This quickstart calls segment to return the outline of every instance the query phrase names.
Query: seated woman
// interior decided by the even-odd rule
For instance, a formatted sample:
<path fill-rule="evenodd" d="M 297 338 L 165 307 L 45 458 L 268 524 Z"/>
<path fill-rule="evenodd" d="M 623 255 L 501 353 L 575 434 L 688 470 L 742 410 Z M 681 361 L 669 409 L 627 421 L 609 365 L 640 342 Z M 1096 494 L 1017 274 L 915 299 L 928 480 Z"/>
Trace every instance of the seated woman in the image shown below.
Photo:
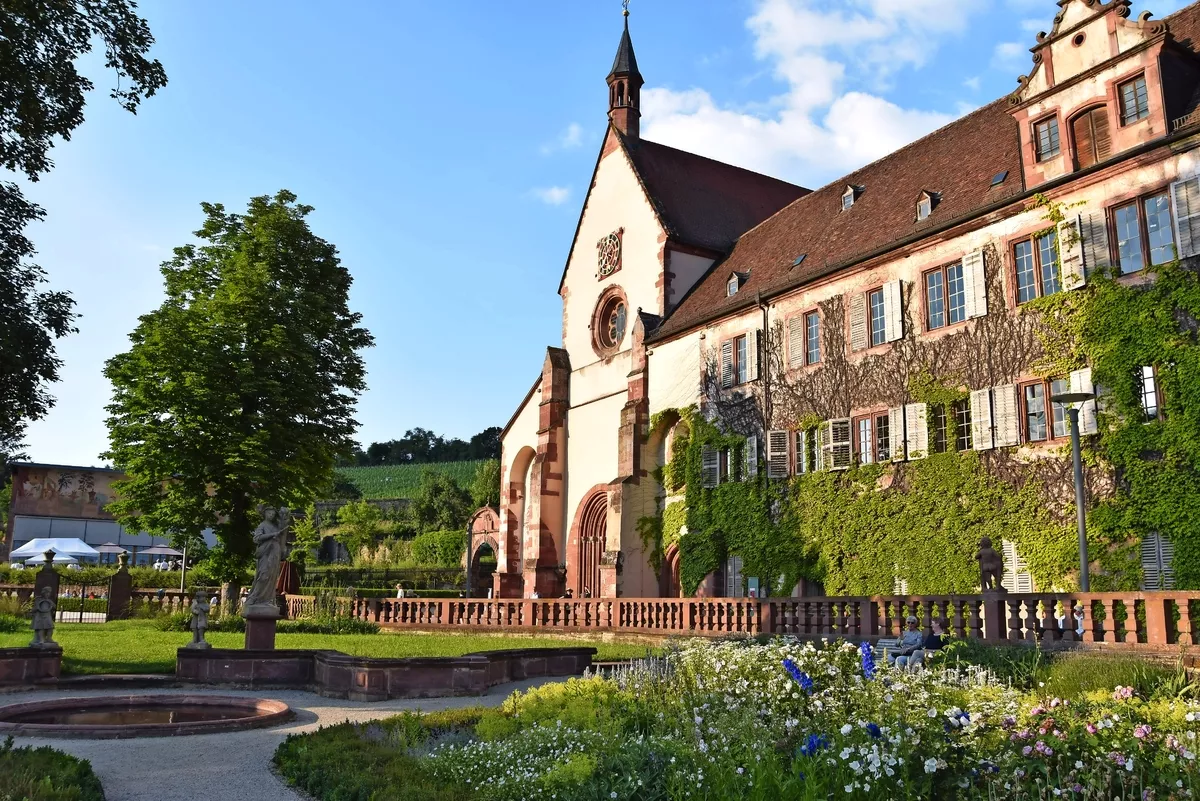
<path fill-rule="evenodd" d="M 921 648 L 923 640 L 921 633 L 918 627 L 918 621 L 915 616 L 909 615 L 906 620 L 906 628 L 894 649 L 890 650 L 887 655 L 888 664 L 893 664 L 899 667 L 905 667 L 911 660 L 914 653 Z"/>
<path fill-rule="evenodd" d="M 937 618 L 932 618 L 930 623 L 931 633 L 924 638 L 921 648 L 913 652 L 907 663 L 909 667 L 915 667 L 922 664 L 930 651 L 940 650 L 944 644 L 944 638 L 942 622 Z"/>

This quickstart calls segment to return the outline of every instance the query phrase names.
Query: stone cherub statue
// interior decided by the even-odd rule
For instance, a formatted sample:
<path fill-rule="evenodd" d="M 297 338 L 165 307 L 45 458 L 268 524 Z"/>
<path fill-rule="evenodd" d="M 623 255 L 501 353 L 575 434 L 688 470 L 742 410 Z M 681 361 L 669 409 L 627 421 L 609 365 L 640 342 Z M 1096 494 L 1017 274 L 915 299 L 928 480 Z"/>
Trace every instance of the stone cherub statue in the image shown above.
<path fill-rule="evenodd" d="M 981 574 L 981 591 L 1003 593 L 1008 591 L 1001 585 L 1004 569 L 1003 557 L 992 547 L 990 538 L 984 536 L 980 542 L 979 559 Z"/>
<path fill-rule="evenodd" d="M 32 626 L 34 637 L 31 643 L 31 647 L 58 647 L 52 638 L 55 622 L 56 602 L 52 596 L 53 590 L 48 586 L 42 588 L 40 595 L 33 603 Z"/>
<path fill-rule="evenodd" d="M 202 589 L 198 589 L 191 605 L 191 617 L 190 628 L 194 638 L 185 648 L 204 649 L 212 647 L 205 639 L 205 630 L 207 629 L 211 604 L 206 598 L 206 592 Z"/>
<path fill-rule="evenodd" d="M 263 520 L 253 533 L 253 541 L 256 547 L 256 565 L 255 574 L 249 594 L 245 597 L 242 617 L 278 617 L 275 591 L 282 562 L 285 555 L 287 529 L 290 524 L 290 513 L 288 509 L 259 506 L 258 510 L 263 516 Z"/>

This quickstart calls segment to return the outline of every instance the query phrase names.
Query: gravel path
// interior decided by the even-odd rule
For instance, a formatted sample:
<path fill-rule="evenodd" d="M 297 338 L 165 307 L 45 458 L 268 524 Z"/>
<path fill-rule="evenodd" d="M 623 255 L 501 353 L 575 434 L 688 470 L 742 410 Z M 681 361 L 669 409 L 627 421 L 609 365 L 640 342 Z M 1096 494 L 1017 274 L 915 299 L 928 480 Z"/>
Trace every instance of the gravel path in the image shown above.
<path fill-rule="evenodd" d="M 100 740 L 15 738 L 18 745 L 47 745 L 89 760 L 104 786 L 107 801 L 165 801 L 201 799 L 210 801 L 294 801 L 302 797 L 270 771 L 270 758 L 286 735 L 348 720 L 362 721 L 386 717 L 399 711 L 418 709 L 426 711 L 474 705 L 499 705 L 511 692 L 554 680 L 538 679 L 495 686 L 486 696 L 398 700 L 370 703 L 331 699 L 300 691 L 267 691 L 207 690 L 145 691 L 153 695 L 198 694 L 259 697 L 283 701 L 297 714 L 292 722 L 275 728 L 179 737 Z M 21 693 L 0 698 L 0 705 L 68 697 L 92 697 L 110 692 L 77 690 Z"/>

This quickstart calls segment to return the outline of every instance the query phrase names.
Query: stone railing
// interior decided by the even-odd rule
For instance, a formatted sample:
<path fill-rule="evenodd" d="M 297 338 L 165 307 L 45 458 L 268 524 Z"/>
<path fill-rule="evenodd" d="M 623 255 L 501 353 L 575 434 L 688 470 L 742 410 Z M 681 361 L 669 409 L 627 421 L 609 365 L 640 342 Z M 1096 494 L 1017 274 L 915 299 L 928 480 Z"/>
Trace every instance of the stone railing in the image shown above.
<path fill-rule="evenodd" d="M 571 632 L 589 631 L 656 635 L 701 636 L 780 634 L 814 637 L 876 638 L 899 635 L 907 614 L 917 615 L 926 631 L 932 617 L 940 618 L 949 634 L 988 641 L 1051 641 L 1192 646 L 1200 635 L 1200 592 L 1121 592 L 1109 593 L 776 598 L 770 599 L 722 598 L 635 599 L 340 599 L 339 613 L 400 629 L 498 629 Z M 289 618 L 311 615 L 314 599 L 309 596 L 285 596 Z M 1076 609 L 1084 612 L 1082 636 L 1077 634 Z"/>
<path fill-rule="evenodd" d="M 143 610 L 148 607 L 152 612 L 169 614 L 189 610 L 193 594 L 178 590 L 163 590 L 160 595 L 160 590 L 150 589 L 133 589 L 130 594 L 130 603 L 133 608 Z"/>

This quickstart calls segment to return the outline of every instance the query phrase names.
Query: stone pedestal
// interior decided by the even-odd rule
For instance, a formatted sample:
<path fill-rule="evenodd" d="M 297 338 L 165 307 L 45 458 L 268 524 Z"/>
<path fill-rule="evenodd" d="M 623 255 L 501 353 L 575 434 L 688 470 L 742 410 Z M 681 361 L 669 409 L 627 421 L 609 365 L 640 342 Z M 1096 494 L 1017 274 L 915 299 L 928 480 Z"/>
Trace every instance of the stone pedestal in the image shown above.
<path fill-rule="evenodd" d="M 108 620 L 122 620 L 130 617 L 130 607 L 132 595 L 132 582 L 127 565 L 127 554 L 121 553 L 119 557 L 119 569 L 109 580 L 107 613 Z"/>
<path fill-rule="evenodd" d="M 990 641 L 1005 640 L 1007 635 L 1007 614 L 1006 593 L 993 591 L 983 592 L 983 638 Z"/>
<path fill-rule="evenodd" d="M 58 645 L 0 649 L 0 685 L 36 684 L 58 680 L 61 670 L 62 650 Z"/>
<path fill-rule="evenodd" d="M 246 621 L 245 642 L 246 650 L 267 650 L 274 649 L 275 645 L 276 624 L 280 615 L 278 607 L 274 605 L 247 605 L 241 612 Z"/>

